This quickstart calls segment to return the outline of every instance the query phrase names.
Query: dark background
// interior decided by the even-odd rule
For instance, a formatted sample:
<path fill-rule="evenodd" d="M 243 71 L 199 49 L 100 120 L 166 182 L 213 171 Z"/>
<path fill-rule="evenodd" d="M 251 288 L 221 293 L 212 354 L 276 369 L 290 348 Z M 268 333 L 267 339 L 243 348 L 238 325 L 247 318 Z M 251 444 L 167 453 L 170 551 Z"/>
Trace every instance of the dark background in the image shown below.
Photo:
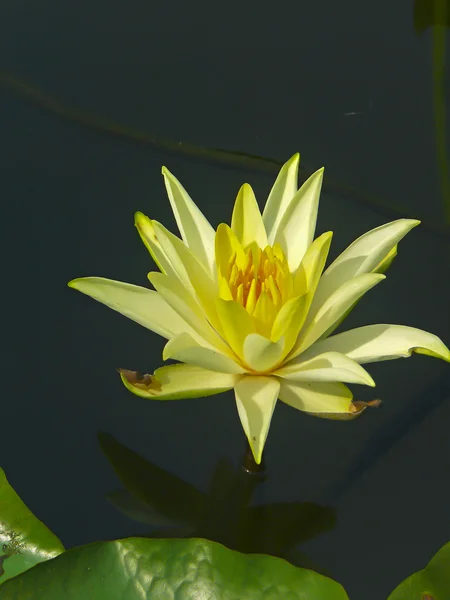
<path fill-rule="evenodd" d="M 250 181 L 262 205 L 275 177 L 261 172 L 223 168 L 127 142 L 63 120 L 2 86 L 0 96 L 3 386 L 1 404 L 1 466 L 24 501 L 68 546 L 135 534 L 143 527 L 122 515 L 104 497 L 119 484 L 97 444 L 97 431 L 107 431 L 144 456 L 204 490 L 218 459 L 225 456 L 238 465 L 243 452 L 243 436 L 232 394 L 163 404 L 140 400 L 126 391 L 114 370 L 119 366 L 150 372 L 162 364 L 162 339 L 65 286 L 72 277 L 98 275 L 143 285 L 153 265 L 133 226 L 133 212 L 140 210 L 176 231 L 160 172 L 164 163 L 183 183 L 211 222 L 229 221 L 236 192 L 243 181 Z M 306 168 L 326 167 L 325 180 L 339 180 L 409 208 L 405 217 L 424 215 L 430 221 L 443 224 L 443 213 L 435 154 L 430 30 L 419 36 L 414 32 L 411 1 L 242 2 L 212 3 L 85 0 L 77 2 L 4 0 L 0 8 L 1 67 L 60 97 L 66 103 L 167 138 L 267 156 L 283 161 L 299 150 Z M 352 599 L 376 600 L 385 597 L 402 579 L 422 567 L 450 537 L 448 510 L 450 499 L 450 365 L 423 355 L 369 366 L 384 406 L 349 424 L 316 419 L 278 404 L 265 451 L 269 475 L 257 501 L 313 501 L 337 507 L 338 526 L 301 548 L 345 587 Z M 376 322 L 407 324 L 431 331 L 450 343 L 448 264 L 450 237 L 420 226 L 406 237 L 385 282 L 369 293 L 345 322 L 345 329 Z M 334 230 L 332 257 L 365 231 L 391 219 L 341 194 L 322 194 L 317 233 Z M 374 391 L 355 387 L 356 397 L 370 399 Z"/>

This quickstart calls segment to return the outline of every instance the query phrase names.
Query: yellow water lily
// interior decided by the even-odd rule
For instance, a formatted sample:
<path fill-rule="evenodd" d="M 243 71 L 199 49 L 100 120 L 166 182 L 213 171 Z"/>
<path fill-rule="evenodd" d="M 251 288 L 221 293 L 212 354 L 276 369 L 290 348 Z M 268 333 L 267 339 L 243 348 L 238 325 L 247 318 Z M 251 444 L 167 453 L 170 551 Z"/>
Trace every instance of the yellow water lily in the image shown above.
<path fill-rule="evenodd" d="M 137 211 L 134 224 L 160 271 L 147 275 L 155 290 L 98 277 L 75 279 L 68 285 L 101 302 L 167 339 L 162 358 L 181 362 L 159 368 L 151 376 L 121 369 L 121 379 L 128 389 L 144 398 L 165 400 L 207 396 L 234 389 L 238 413 L 256 462 L 260 463 L 273 412 L 278 399 L 302 411 L 326 418 L 354 418 L 367 406 L 363 403 L 352 401 L 353 395 L 345 383 L 375 386 L 374 380 L 361 364 L 410 356 L 413 351 L 450 361 L 450 351 L 438 337 L 419 329 L 398 325 L 369 325 L 328 337 L 366 292 L 385 279 L 384 272 L 397 253 L 397 244 L 420 221 L 409 219 L 400 219 L 373 229 L 356 240 L 324 271 L 333 232 L 327 232 L 314 239 L 323 169 L 318 170 L 297 190 L 299 155 L 295 154 L 282 168 L 273 186 L 262 215 L 251 187 L 244 183 L 237 196 L 230 225 L 221 223 L 215 231 L 178 180 L 164 167 L 162 173 L 181 237 L 177 237 L 156 221 Z"/>

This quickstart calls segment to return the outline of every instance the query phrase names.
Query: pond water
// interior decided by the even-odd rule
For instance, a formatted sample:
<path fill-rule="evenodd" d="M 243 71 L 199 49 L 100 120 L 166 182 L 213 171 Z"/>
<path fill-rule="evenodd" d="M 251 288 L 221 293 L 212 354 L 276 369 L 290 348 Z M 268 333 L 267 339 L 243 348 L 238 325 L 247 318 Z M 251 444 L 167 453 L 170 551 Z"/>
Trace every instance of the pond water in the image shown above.
<path fill-rule="evenodd" d="M 74 277 L 94 274 L 147 286 L 146 274 L 155 267 L 134 228 L 132 215 L 138 209 L 177 231 L 160 174 L 164 164 L 180 179 L 213 225 L 229 220 L 236 191 L 245 180 L 252 184 L 262 205 L 276 175 L 260 170 L 221 166 L 110 135 L 57 116 L 3 84 L 0 97 L 2 173 L 3 311 L 2 465 L 9 480 L 33 512 L 57 534 L 66 546 L 153 532 L 151 515 L 137 513 L 134 520 L 119 511 L 106 496 L 121 486 L 97 438 L 137 452 L 141 457 L 206 492 L 219 461 L 231 464 L 209 489 L 210 528 L 193 530 L 226 542 L 224 525 L 233 521 L 234 502 L 243 489 L 239 471 L 245 442 L 232 393 L 202 399 L 163 403 L 144 401 L 125 391 L 116 372 L 117 366 L 151 372 L 162 364 L 163 339 L 65 286 Z M 333 230 L 332 258 L 363 232 L 395 218 L 364 203 L 367 193 L 407 208 L 406 216 L 443 226 L 444 214 L 435 147 L 431 32 L 414 33 L 412 3 L 302 2 L 284 7 L 273 3 L 148 3 L 137 0 L 115 5 L 103 0 L 82 1 L 69 5 L 52 0 L 37 4 L 28 0 L 6 0 L 0 10 L 3 68 L 74 106 L 163 138 L 270 157 L 283 162 L 298 150 L 306 170 L 326 166 L 317 233 Z M 367 367 L 377 382 L 376 390 L 353 387 L 357 399 L 382 398 L 383 406 L 349 423 L 311 418 L 280 403 L 275 412 L 265 453 L 267 477 L 255 487 L 254 504 L 291 503 L 292 520 L 299 519 L 312 529 L 285 538 L 293 557 L 341 581 L 351 598 L 382 599 L 403 579 L 423 566 L 450 537 L 448 510 L 450 499 L 450 368 L 445 362 L 417 355 L 408 360 L 379 363 Z M 372 323 L 400 323 L 431 331 L 450 344 L 449 234 L 423 224 L 405 238 L 385 283 L 370 292 L 346 320 L 344 329 Z M 272 551 L 265 535 L 271 511 L 257 513 L 252 551 Z M 328 507 L 303 518 L 301 502 Z M 173 502 L 179 488 L 167 486 L 167 503 Z"/>

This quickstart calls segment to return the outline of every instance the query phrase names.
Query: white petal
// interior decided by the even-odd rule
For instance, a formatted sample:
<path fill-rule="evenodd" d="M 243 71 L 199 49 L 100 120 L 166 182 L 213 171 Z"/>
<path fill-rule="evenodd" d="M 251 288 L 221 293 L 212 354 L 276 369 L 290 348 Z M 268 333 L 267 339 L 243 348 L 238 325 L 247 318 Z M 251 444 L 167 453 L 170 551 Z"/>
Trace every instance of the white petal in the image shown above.
<path fill-rule="evenodd" d="M 324 301 L 328 297 L 346 281 L 364 273 L 370 273 L 380 265 L 395 246 L 410 230 L 418 225 L 420 221 L 408 219 L 400 219 L 373 229 L 356 240 L 345 250 L 336 259 L 327 269 L 321 278 L 309 313 L 312 317 Z"/>
<path fill-rule="evenodd" d="M 208 370 L 224 373 L 241 374 L 245 372 L 243 368 L 238 363 L 228 356 L 211 347 L 200 343 L 191 336 L 184 333 L 172 338 L 166 345 L 163 352 L 163 360 L 173 359 L 186 363 L 199 366 Z"/>
<path fill-rule="evenodd" d="M 282 336 L 276 343 L 256 333 L 252 333 L 245 338 L 243 346 L 243 354 L 245 362 L 250 368 L 256 372 L 261 372 L 270 371 L 273 367 L 279 363 L 283 355 L 285 341 Z"/>
<path fill-rule="evenodd" d="M 411 356 L 413 352 L 430 355 L 450 362 L 450 351 L 440 339 L 435 335 L 422 330 L 411 327 L 398 325 L 378 324 L 358 328 L 341 333 L 316 343 L 301 356 L 307 359 L 324 352 L 335 351 L 345 354 L 360 364 L 382 361 Z"/>
<path fill-rule="evenodd" d="M 384 274 L 368 273 L 354 278 L 346 282 L 328 298 L 319 309 L 311 322 L 306 324 L 299 337 L 289 358 L 293 358 L 306 349 L 317 340 L 364 294 L 370 289 L 385 278 Z"/>
<path fill-rule="evenodd" d="M 98 277 L 87 277 L 73 280 L 67 285 L 87 295 L 160 335 L 168 339 L 182 332 L 194 333 L 190 325 L 175 311 L 171 307 L 159 293 L 142 287 L 126 283 Z"/>
<path fill-rule="evenodd" d="M 289 263 L 290 270 L 294 271 L 299 265 L 307 249 L 313 240 L 316 226 L 318 207 L 323 177 L 323 167 L 308 178 L 298 191 L 287 208 L 281 220 L 275 236 L 275 242 L 280 243 Z"/>
<path fill-rule="evenodd" d="M 282 378 L 280 387 L 279 396 L 280 400 L 299 410 L 318 415 L 333 415 L 337 413 L 350 413 L 352 405 L 352 395 L 350 391 L 344 384 L 338 383 L 295 383 Z"/>
<path fill-rule="evenodd" d="M 174 215 L 182 238 L 185 243 L 193 252 L 208 271 L 211 276 L 214 277 L 214 243 L 215 231 L 206 218 L 190 197 L 179 181 L 164 166 L 162 170 L 167 191 Z"/>
<path fill-rule="evenodd" d="M 158 368 L 153 375 L 140 376 L 132 371 L 120 370 L 120 376 L 125 386 L 133 393 L 143 398 L 155 400 L 170 400 L 196 398 L 213 395 L 232 389 L 240 376 L 231 374 L 221 373 L 206 370 L 200 367 L 186 364 L 176 364 Z"/>
<path fill-rule="evenodd" d="M 276 378 L 270 377 L 247 375 L 243 375 L 235 386 L 235 394 L 237 407 L 240 419 L 245 433 L 247 437 L 256 463 L 260 464 L 265 443 L 269 429 L 271 420 L 276 403 L 280 386 L 279 382 Z"/>
<path fill-rule="evenodd" d="M 280 222 L 287 208 L 297 191 L 298 187 L 298 172 L 300 155 L 297 153 L 287 162 L 282 167 L 267 200 L 263 213 L 263 220 L 267 234 L 269 244 L 273 245 L 276 233 Z"/>
<path fill-rule="evenodd" d="M 325 352 L 314 357 L 308 360 L 303 359 L 303 354 L 299 356 L 285 365 L 280 369 L 274 372 L 275 375 L 297 382 L 341 382 L 368 385 L 372 387 L 375 386 L 375 382 L 367 371 L 356 362 L 344 354 L 337 352 Z"/>

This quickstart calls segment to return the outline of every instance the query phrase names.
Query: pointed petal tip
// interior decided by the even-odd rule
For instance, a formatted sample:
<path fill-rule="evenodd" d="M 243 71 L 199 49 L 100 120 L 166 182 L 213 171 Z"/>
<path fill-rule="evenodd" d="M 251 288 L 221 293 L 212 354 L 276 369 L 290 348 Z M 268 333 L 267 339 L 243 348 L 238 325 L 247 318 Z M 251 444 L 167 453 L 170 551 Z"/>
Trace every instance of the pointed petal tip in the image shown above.
<path fill-rule="evenodd" d="M 145 222 L 147 222 L 150 220 L 145 214 L 140 211 L 136 211 L 134 214 L 134 223 L 137 228 Z"/>
<path fill-rule="evenodd" d="M 300 162 L 300 153 L 298 152 L 296 152 L 285 164 L 290 166 Z"/>
<path fill-rule="evenodd" d="M 177 181 L 175 177 L 171 171 L 165 166 L 163 165 L 161 169 L 161 173 L 165 179 L 171 179 L 176 182 Z"/>
<path fill-rule="evenodd" d="M 83 284 L 86 280 L 93 279 L 95 279 L 92 277 L 79 277 L 81 278 L 76 278 L 68 282 L 67 285 L 69 288 L 74 289 L 81 291 L 80 288 L 82 288 Z"/>
<path fill-rule="evenodd" d="M 327 231 L 320 235 L 319 238 L 321 238 L 327 241 L 332 239 L 334 232 L 332 231 Z M 318 239 L 317 237 L 316 239 Z"/>
<path fill-rule="evenodd" d="M 418 346 L 410 348 L 409 356 L 411 356 L 413 353 L 427 355 L 435 358 L 439 358 L 445 361 L 450 363 L 450 350 L 440 339 L 439 341 L 440 343 L 438 348 L 432 348 L 434 349 L 429 348 L 419 347 Z"/>
<path fill-rule="evenodd" d="M 259 449 L 255 454 L 255 449 L 252 442 L 254 441 L 249 439 L 249 442 L 253 457 L 257 465 L 260 465 L 262 461 L 262 449 Z"/>

